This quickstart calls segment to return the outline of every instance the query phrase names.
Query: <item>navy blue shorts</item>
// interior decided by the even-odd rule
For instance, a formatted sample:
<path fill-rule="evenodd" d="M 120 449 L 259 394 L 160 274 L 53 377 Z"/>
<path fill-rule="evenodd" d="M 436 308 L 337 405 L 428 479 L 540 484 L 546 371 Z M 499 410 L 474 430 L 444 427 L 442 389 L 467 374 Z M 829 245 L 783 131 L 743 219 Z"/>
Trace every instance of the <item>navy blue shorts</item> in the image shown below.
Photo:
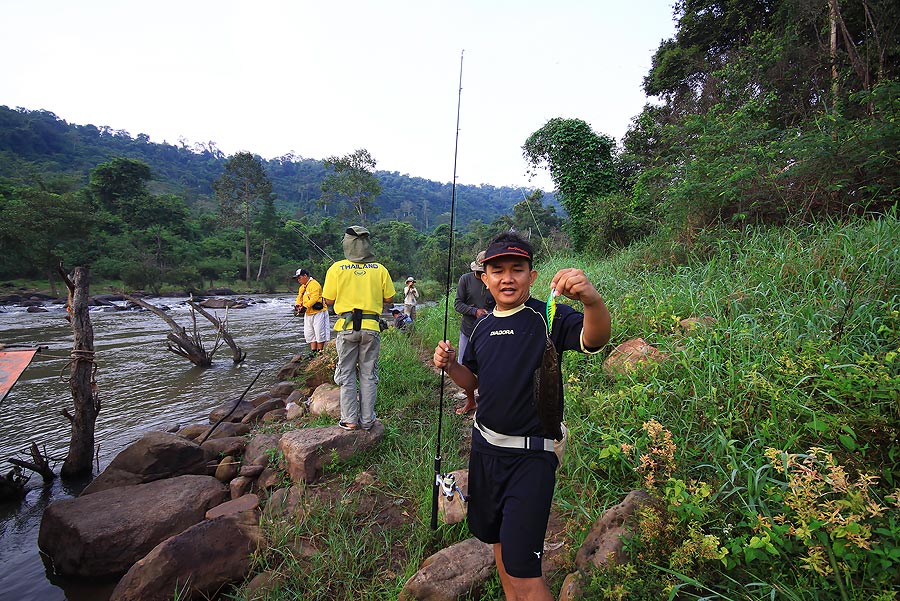
<path fill-rule="evenodd" d="M 473 448 L 470 454 L 469 468 L 467 520 L 471 533 L 481 541 L 490 544 L 501 543 L 503 565 L 508 575 L 519 578 L 533 578 L 542 576 L 541 563 L 544 542 L 555 484 L 555 473 L 558 462 L 553 452 L 535 451 L 522 454 L 492 455 L 479 452 Z"/>

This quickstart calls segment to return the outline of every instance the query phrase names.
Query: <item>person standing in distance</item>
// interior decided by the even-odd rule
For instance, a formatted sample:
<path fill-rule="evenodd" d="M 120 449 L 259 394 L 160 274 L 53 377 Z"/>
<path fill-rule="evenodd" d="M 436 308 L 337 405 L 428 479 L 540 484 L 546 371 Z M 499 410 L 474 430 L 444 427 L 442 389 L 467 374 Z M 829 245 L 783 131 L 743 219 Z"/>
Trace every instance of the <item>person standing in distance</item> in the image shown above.
<path fill-rule="evenodd" d="M 341 417 L 338 425 L 347 430 L 370 429 L 376 420 L 375 407 L 380 347 L 380 317 L 385 305 L 392 304 L 396 292 L 388 270 L 376 260 L 371 248 L 369 231 L 361 226 L 350 226 L 346 231 L 342 242 L 345 260 L 335 262 L 327 270 L 323 295 L 326 303 L 333 306 L 338 317 L 334 325 L 338 358 L 334 380 L 340 387 Z"/>
<path fill-rule="evenodd" d="M 328 311 L 323 302 L 321 285 L 312 277 L 307 270 L 300 268 L 295 273 L 295 277 L 300 285 L 294 307 L 295 313 L 304 315 L 304 338 L 309 343 L 311 354 L 315 354 L 321 351 L 326 343 L 330 338 L 330 332 L 328 316 Z"/>
<path fill-rule="evenodd" d="M 459 279 L 454 308 L 461 316 L 459 343 L 457 355 L 461 364 L 472 331 L 477 320 L 490 312 L 496 304 L 493 297 L 480 276 L 484 271 L 483 261 L 486 252 L 480 251 L 470 266 L 471 271 L 464 274 Z M 458 415 L 464 415 L 476 409 L 477 405 L 474 390 L 465 390 L 466 403 L 455 410 Z"/>
<path fill-rule="evenodd" d="M 416 280 L 411 276 L 406 279 L 406 285 L 404 289 L 404 312 L 409 316 L 411 320 L 415 320 L 416 316 L 416 309 L 419 293 L 416 287 Z"/>

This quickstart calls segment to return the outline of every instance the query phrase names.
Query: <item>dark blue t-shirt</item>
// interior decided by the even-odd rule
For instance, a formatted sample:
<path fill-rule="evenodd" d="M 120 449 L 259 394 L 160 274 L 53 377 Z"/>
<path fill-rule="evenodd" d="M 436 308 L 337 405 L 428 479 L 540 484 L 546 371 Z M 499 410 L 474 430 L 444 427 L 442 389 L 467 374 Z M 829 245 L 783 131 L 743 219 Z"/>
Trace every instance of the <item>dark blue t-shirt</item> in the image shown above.
<path fill-rule="evenodd" d="M 542 427 L 534 403 L 534 373 L 541 363 L 547 340 L 546 303 L 531 297 L 517 309 L 490 313 L 475 324 L 462 363 L 479 377 L 477 419 L 479 423 L 496 432 L 508 435 L 549 437 Z M 584 315 L 561 302 L 557 307 L 551 337 L 559 355 L 566 350 L 582 350 L 581 337 Z M 560 373 L 560 406 L 563 402 L 562 377 Z M 481 448 L 480 435 L 473 439 Z"/>

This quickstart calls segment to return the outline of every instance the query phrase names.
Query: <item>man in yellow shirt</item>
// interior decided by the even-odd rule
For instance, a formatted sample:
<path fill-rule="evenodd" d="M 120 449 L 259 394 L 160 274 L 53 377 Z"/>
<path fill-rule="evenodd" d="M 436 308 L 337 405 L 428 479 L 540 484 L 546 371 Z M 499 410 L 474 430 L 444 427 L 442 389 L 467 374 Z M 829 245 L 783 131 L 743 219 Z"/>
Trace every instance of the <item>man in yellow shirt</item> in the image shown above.
<path fill-rule="evenodd" d="M 316 354 L 323 349 L 325 344 L 330 338 L 328 311 L 324 304 L 321 285 L 311 276 L 307 270 L 301 268 L 295 272 L 295 276 L 300 286 L 294 306 L 295 312 L 304 316 L 304 338 L 309 343 L 312 354 Z"/>
<path fill-rule="evenodd" d="M 375 261 L 368 230 L 361 226 L 351 226 L 346 230 L 343 241 L 345 260 L 335 262 L 327 271 L 323 293 L 326 303 L 333 306 L 338 319 L 334 325 L 338 358 L 334 379 L 340 387 L 341 418 L 339 424 L 345 430 L 369 429 L 374 425 L 378 361 L 380 350 L 380 317 L 385 304 L 391 304 L 396 293 L 388 269 Z"/>

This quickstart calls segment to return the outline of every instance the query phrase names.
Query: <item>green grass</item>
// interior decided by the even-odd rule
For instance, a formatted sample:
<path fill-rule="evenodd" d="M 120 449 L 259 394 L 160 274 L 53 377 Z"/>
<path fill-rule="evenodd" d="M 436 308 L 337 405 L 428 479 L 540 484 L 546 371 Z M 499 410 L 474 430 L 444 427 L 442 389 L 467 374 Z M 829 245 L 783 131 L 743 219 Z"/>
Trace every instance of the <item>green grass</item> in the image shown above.
<path fill-rule="evenodd" d="M 309 495 L 304 520 L 285 523 L 263 522 L 269 546 L 257 554 L 255 567 L 257 571 L 273 570 L 280 574 L 279 585 L 266 599 L 395 599 L 403 585 L 427 556 L 469 536 L 464 526 L 441 526 L 435 533 L 430 530 L 431 501 L 438 407 L 439 377 L 421 362 L 415 341 L 396 329 L 383 332 L 376 411 L 386 428 L 380 445 L 345 462 L 328 462 L 324 479 L 329 486 L 346 492 L 333 499 Z M 449 410 L 453 405 L 445 400 L 441 454 L 443 471 L 464 468 L 461 420 Z M 291 552 L 299 541 L 318 550 L 314 555 L 300 557 Z M 353 481 L 364 470 L 375 477 L 374 484 L 361 487 Z M 392 516 L 389 527 L 385 523 L 384 506 Z M 242 598 L 243 592 L 239 590 L 234 598 Z M 417 320 L 417 327 L 428 319 Z"/>
<path fill-rule="evenodd" d="M 573 557 L 595 519 L 634 488 L 647 488 L 659 499 L 654 511 L 635 521 L 629 568 L 594 572 L 588 580 L 588 599 L 669 599 L 890 599 L 900 590 L 900 516 L 895 491 L 900 483 L 900 297 L 900 221 L 894 217 L 789 228 L 707 232 L 690 246 L 674 249 L 656 241 L 601 259 L 560 255 L 540 265 L 534 296 L 542 297 L 555 270 L 571 266 L 583 268 L 605 298 L 613 318 L 613 345 L 640 336 L 669 355 L 665 362 L 615 378 L 603 373 L 601 356 L 565 355 L 566 422 L 570 430 L 568 453 L 560 469 L 555 502 L 566 523 Z M 261 555 L 257 568 L 279 569 L 288 584 L 275 597 L 393 599 L 424 557 L 469 535 L 463 525 L 431 532 L 428 526 L 440 378 L 423 365 L 417 351 L 429 352 L 444 333 L 444 305 L 421 311 L 411 338 L 392 331 L 384 335 L 377 411 L 388 428 L 382 445 L 333 470 L 349 489 L 359 471 L 373 471 L 379 493 L 397 500 L 412 519 L 397 531 L 373 527 L 359 507 L 361 492 L 349 493 L 343 503 L 311 508 L 307 519 L 289 526 L 275 541 L 299 536 L 316 540 L 321 555 L 297 561 L 278 545 Z M 804 458 L 811 447 L 826 449 L 846 474 L 846 486 L 821 462 L 808 465 L 804 480 L 772 463 L 767 447 Z M 443 469 L 464 467 L 460 422 L 444 398 Z M 712 317 L 714 324 L 688 333 L 679 328 L 681 318 Z M 411 550 L 392 565 L 378 559 L 385 550 L 401 544 Z M 458 318 L 451 309 L 446 338 L 458 339 Z M 860 531 L 867 536 L 868 550 L 849 543 Z M 641 468 L 641 454 L 658 459 L 656 469 Z M 880 516 L 865 512 L 860 499 L 881 508 Z M 500 598 L 495 581 L 484 598 Z M 644 428 L 652 421 L 661 425 L 662 434 Z M 863 473 L 877 477 L 864 487 Z"/>

